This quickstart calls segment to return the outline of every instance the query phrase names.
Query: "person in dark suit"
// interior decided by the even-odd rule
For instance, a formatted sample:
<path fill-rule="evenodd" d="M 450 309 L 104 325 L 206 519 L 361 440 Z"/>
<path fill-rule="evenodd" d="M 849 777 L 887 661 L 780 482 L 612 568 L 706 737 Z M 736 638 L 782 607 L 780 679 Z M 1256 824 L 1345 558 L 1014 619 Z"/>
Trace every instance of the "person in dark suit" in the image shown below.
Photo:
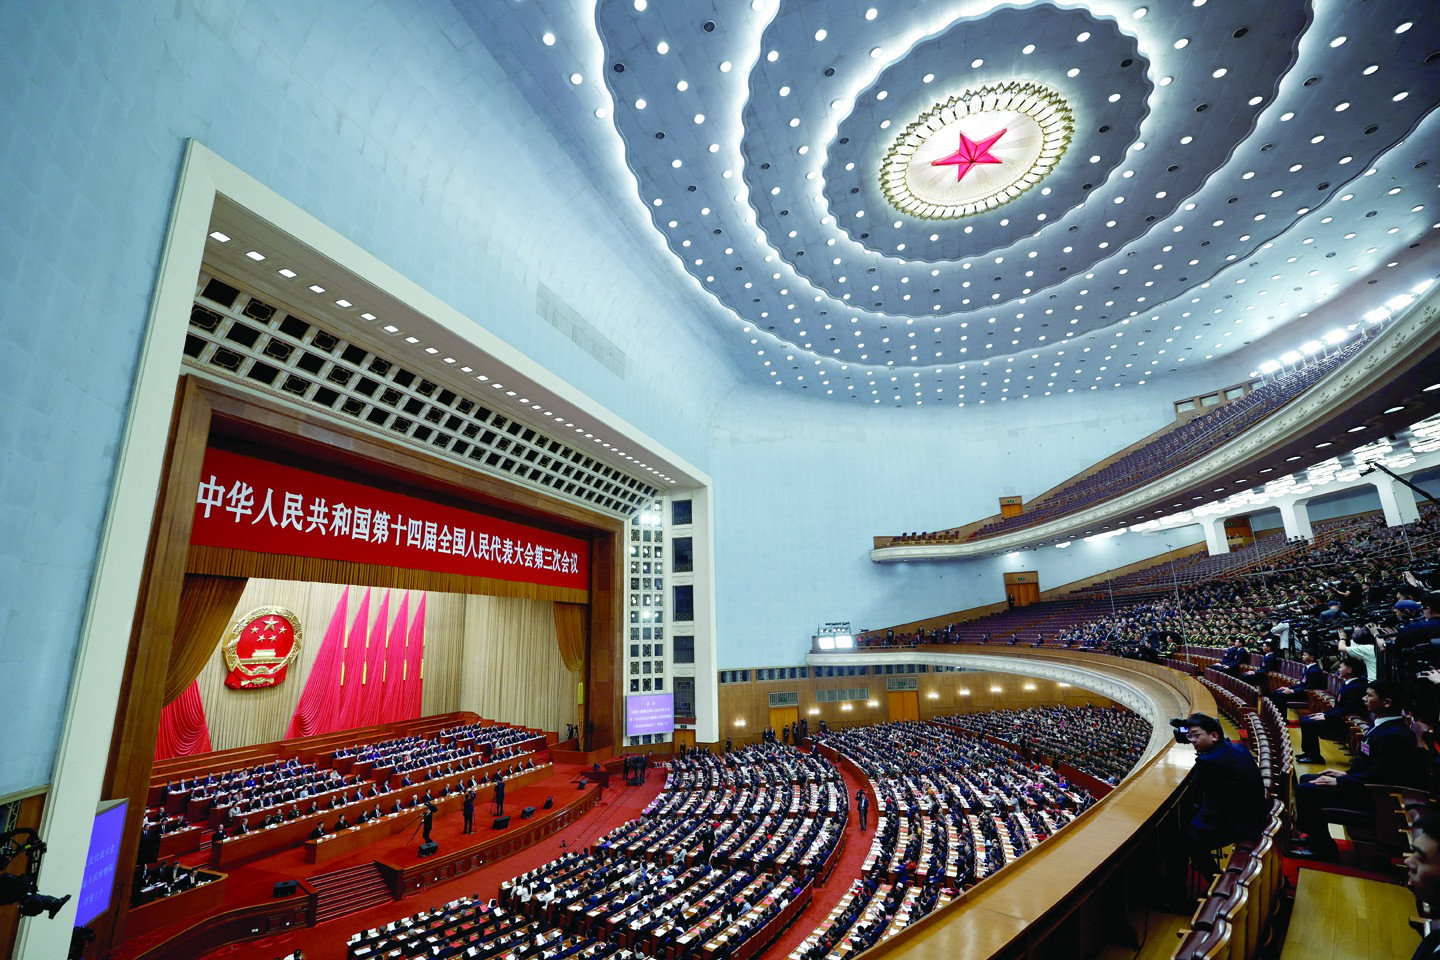
<path fill-rule="evenodd" d="M 505 791 L 505 781 L 502 779 L 497 779 L 494 789 L 494 812 L 497 816 L 503 814 L 503 810 Z"/>
<path fill-rule="evenodd" d="M 1276 642 L 1272 640 L 1267 640 L 1262 643 L 1262 659 L 1260 664 L 1255 670 L 1241 673 L 1241 679 L 1257 687 L 1264 693 L 1267 674 L 1279 670 L 1280 662 Z"/>
<path fill-rule="evenodd" d="M 1407 871 L 1406 883 L 1414 896 L 1422 915 L 1430 915 L 1432 905 L 1440 904 L 1440 814 L 1426 813 L 1411 825 L 1410 838 L 1411 850 L 1404 860 Z M 1435 960 L 1440 957 L 1440 928 L 1422 940 L 1411 960 Z"/>
<path fill-rule="evenodd" d="M 1302 776 L 1296 789 L 1296 828 L 1309 837 L 1305 844 L 1292 848 L 1291 856 L 1334 860 L 1337 853 L 1336 844 L 1329 834 L 1324 810 L 1333 808 L 1372 813 L 1375 808 L 1367 785 L 1380 784 L 1403 787 L 1424 787 L 1427 779 L 1427 757 L 1417 746 L 1415 735 L 1403 715 L 1402 695 L 1399 686 L 1389 681 L 1379 680 L 1368 683 L 1364 696 L 1364 707 L 1374 714 L 1374 721 L 1348 771 L 1331 770 Z"/>
<path fill-rule="evenodd" d="M 1223 652 L 1219 662 L 1215 664 L 1216 669 L 1234 676 L 1238 676 L 1246 655 L 1242 641 L 1237 638 L 1231 640 L 1230 644 Z"/>
<path fill-rule="evenodd" d="M 427 801 L 424 806 L 424 810 L 421 817 L 422 836 L 425 843 L 431 842 L 431 832 L 433 824 L 433 818 L 437 808 L 431 803 Z"/>
<path fill-rule="evenodd" d="M 474 791 L 467 789 L 463 794 L 462 808 L 463 822 L 463 834 L 469 834 L 473 833 L 473 827 L 475 808 L 475 802 L 476 796 Z"/>
<path fill-rule="evenodd" d="M 1276 705 L 1283 719 L 1289 706 L 1308 702 L 1307 691 L 1326 689 L 1327 675 L 1310 651 L 1306 651 L 1301 655 L 1304 668 L 1301 678 L 1298 682 L 1276 688 L 1265 695 Z"/>
<path fill-rule="evenodd" d="M 870 804 L 868 795 L 862 787 L 856 791 L 856 804 L 860 822 L 860 829 L 863 831 L 867 830 L 868 819 L 868 815 Z"/>
<path fill-rule="evenodd" d="M 1346 717 L 1365 715 L 1364 699 L 1366 688 L 1365 665 L 1357 658 L 1349 656 L 1343 658 L 1336 673 L 1344 681 L 1333 708 L 1303 716 L 1299 720 L 1302 752 L 1294 758 L 1299 763 L 1323 763 L 1319 742 L 1322 737 L 1333 740 L 1344 739 L 1347 734 Z"/>
<path fill-rule="evenodd" d="M 1191 777 L 1195 807 L 1184 832 L 1191 863 L 1206 878 L 1219 872 L 1212 851 L 1228 843 L 1258 837 L 1264 828 L 1267 812 L 1263 782 L 1257 763 L 1245 747 L 1226 738 L 1219 720 L 1204 714 L 1192 714 L 1187 721 L 1187 737 L 1198 753 Z"/>

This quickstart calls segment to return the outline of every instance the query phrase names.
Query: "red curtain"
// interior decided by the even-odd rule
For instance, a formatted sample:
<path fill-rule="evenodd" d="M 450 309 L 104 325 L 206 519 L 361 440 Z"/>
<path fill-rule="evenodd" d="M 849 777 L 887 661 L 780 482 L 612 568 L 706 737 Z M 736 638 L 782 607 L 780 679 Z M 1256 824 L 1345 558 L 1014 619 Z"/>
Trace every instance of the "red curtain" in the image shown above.
<path fill-rule="evenodd" d="M 387 718 L 382 715 L 384 686 L 389 682 L 385 672 L 385 646 L 389 621 L 389 594 L 387 590 L 383 595 L 380 609 L 370 633 L 365 658 L 365 673 L 361 690 L 361 711 L 356 725 L 368 725 L 386 722 Z"/>
<path fill-rule="evenodd" d="M 367 588 L 356 615 L 349 629 L 343 661 L 343 672 L 337 693 L 339 701 L 337 710 L 338 721 L 333 730 L 354 728 L 368 723 L 364 715 L 363 686 L 365 659 L 365 647 L 368 633 L 371 590 Z"/>
<path fill-rule="evenodd" d="M 205 712 L 197 680 L 192 682 L 176 699 L 166 704 L 161 710 L 155 755 L 156 761 L 211 752 L 212 746 Z"/>
<path fill-rule="evenodd" d="M 348 600 L 348 587 L 346 587 L 337 604 L 286 734 L 287 739 L 311 736 L 344 728 L 339 721 L 340 699 L 337 695 L 344 654 L 343 648 Z"/>
<path fill-rule="evenodd" d="M 423 702 L 423 680 L 422 675 L 425 612 L 426 608 L 426 595 L 422 593 L 414 619 L 411 623 L 407 643 L 406 658 L 404 713 L 402 719 L 417 718 L 422 716 Z"/>
<path fill-rule="evenodd" d="M 409 624 L 409 597 L 407 592 L 402 598 L 398 613 L 390 629 L 385 659 L 385 684 L 382 689 L 379 717 L 383 722 L 392 722 L 405 719 L 405 689 L 406 643 Z"/>

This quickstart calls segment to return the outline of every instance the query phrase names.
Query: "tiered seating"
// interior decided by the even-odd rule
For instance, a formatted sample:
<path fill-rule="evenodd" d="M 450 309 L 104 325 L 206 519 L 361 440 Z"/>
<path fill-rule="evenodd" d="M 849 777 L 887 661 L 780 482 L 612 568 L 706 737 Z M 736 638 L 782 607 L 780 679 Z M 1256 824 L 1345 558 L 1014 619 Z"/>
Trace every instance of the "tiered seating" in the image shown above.
<path fill-rule="evenodd" d="M 970 539 L 987 537 L 1034 525 L 1106 501 L 1166 475 L 1214 450 L 1276 412 L 1330 372 L 1347 362 L 1359 349 L 1362 341 L 1358 341 L 1304 368 L 1274 380 L 1244 396 L 1177 427 L 1140 448 L 1029 505 L 1024 513 L 988 524 L 971 535 Z"/>
<path fill-rule="evenodd" d="M 639 818 L 609 832 L 584 853 L 571 853 L 502 884 L 501 904 L 573 933 L 600 936 L 658 956 L 703 955 L 749 958 L 770 941 L 810 902 L 812 885 L 830 871 L 838 854 L 849 801 L 842 779 L 832 763 L 779 744 L 759 744 L 718 757 L 704 750 L 673 759 L 665 790 Z"/>
<path fill-rule="evenodd" d="M 940 726 L 905 722 L 824 733 L 816 740 L 822 753 L 843 756 L 865 774 L 876 797 L 877 819 L 875 836 L 862 868 L 862 879 L 816 933 L 791 955 L 797 960 L 865 949 L 923 916 L 1034 847 L 1094 801 L 1090 795 L 1073 787 L 1051 769 L 1025 761 L 1013 750 Z"/>
<path fill-rule="evenodd" d="M 351 936 L 346 946 L 350 960 L 374 960 L 378 958 L 413 958 L 438 956 L 468 958 L 536 956 L 629 960 L 649 960 L 642 954 L 596 938 L 570 934 L 493 903 L 485 903 L 474 897 L 466 897 Z"/>
<path fill-rule="evenodd" d="M 981 712 L 937 718 L 937 722 L 997 738 L 1011 744 L 1037 749 L 1055 762 L 1064 762 L 1100 780 L 1116 783 L 1135 765 L 1149 741 L 1152 731 L 1151 722 L 1130 711 L 1121 709 L 1079 708 L 1057 706 L 1022 710 Z"/>

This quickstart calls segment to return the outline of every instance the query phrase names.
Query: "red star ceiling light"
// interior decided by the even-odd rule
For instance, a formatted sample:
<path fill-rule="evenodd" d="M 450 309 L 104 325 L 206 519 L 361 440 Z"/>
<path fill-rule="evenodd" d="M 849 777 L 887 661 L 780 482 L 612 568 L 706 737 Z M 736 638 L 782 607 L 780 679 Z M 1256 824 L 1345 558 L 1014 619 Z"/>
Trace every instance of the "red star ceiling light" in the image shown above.
<path fill-rule="evenodd" d="M 923 219 L 956 219 L 982 213 L 1015 199 L 1050 173 L 1064 154 L 1073 130 L 1073 116 L 1063 96 L 1041 84 L 1012 82 L 970 90 L 933 106 L 912 122 L 890 147 L 880 169 L 881 187 L 890 203 L 900 212 Z"/>

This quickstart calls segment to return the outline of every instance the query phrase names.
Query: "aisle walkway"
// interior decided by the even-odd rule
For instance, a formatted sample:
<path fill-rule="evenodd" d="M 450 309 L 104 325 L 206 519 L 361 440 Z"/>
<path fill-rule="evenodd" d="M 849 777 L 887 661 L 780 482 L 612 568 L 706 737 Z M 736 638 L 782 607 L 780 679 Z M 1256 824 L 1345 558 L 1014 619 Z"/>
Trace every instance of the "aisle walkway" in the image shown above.
<path fill-rule="evenodd" d="M 759 955 L 759 960 L 784 960 L 825 918 L 848 890 L 852 882 L 860 877 L 862 867 L 871 845 L 876 825 L 877 811 L 872 800 L 867 832 L 860 831 L 858 815 L 854 808 L 853 798 L 863 782 L 841 768 L 851 802 L 850 816 L 844 832 L 845 847 L 825 886 L 814 890 L 811 904 L 797 916 L 795 921 L 768 950 Z"/>

